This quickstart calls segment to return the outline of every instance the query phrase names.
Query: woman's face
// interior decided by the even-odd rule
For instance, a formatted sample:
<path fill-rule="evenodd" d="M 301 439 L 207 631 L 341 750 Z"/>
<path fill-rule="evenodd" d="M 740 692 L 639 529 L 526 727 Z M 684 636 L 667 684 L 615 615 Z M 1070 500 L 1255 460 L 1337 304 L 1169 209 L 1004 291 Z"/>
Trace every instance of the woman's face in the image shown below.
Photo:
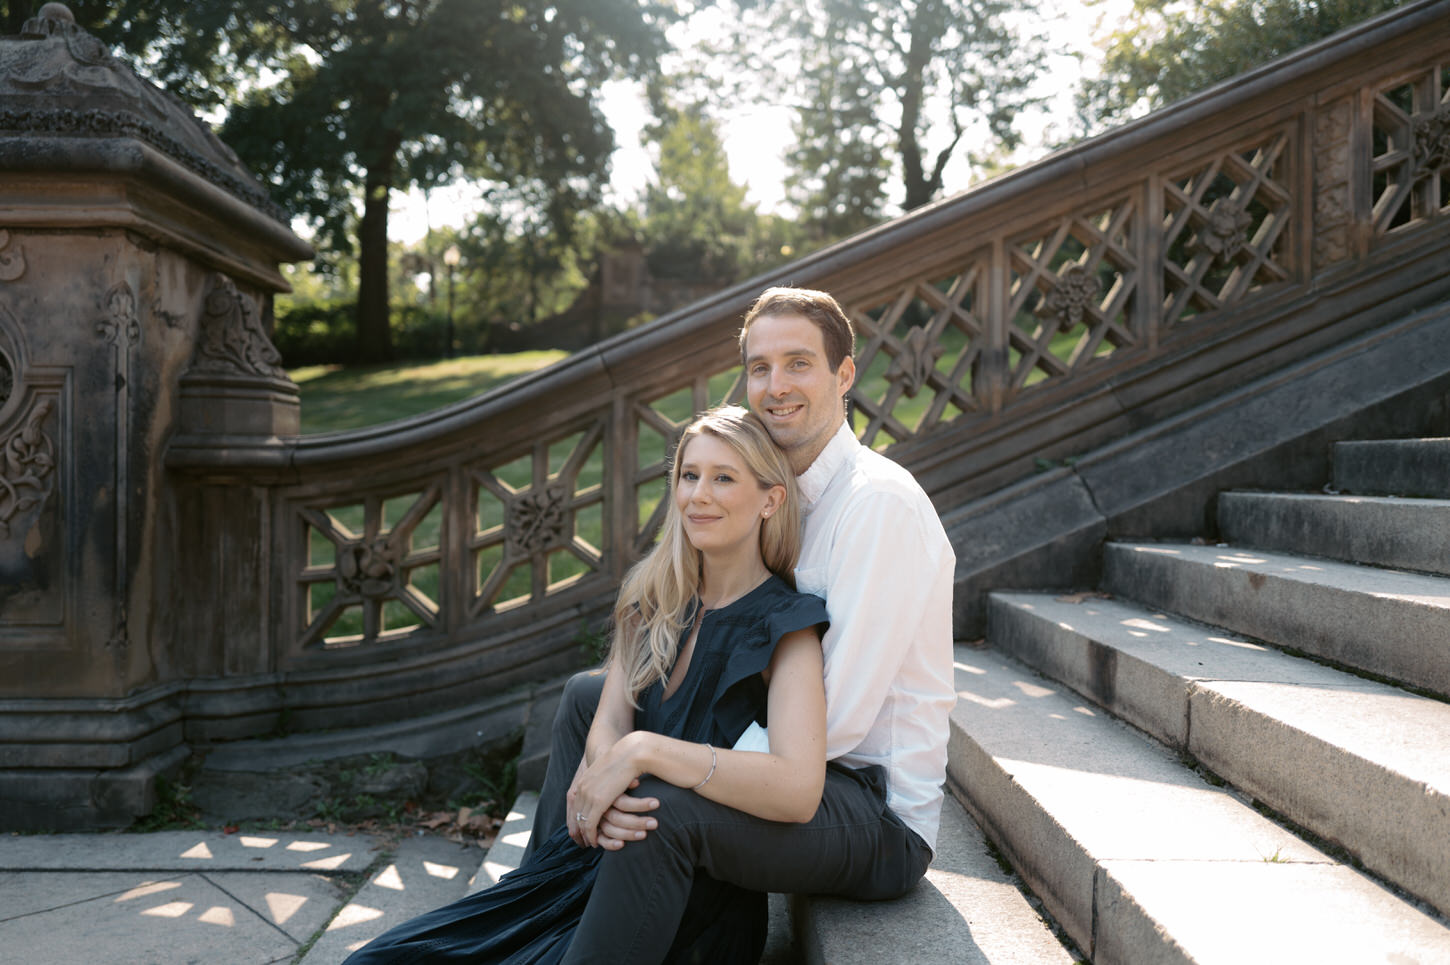
<path fill-rule="evenodd" d="M 758 532 L 762 519 L 776 511 L 785 495 L 784 486 L 762 488 L 757 477 L 748 470 L 744 460 L 732 447 L 716 436 L 702 433 L 689 438 L 681 454 L 674 497 L 682 519 L 685 535 L 698 550 L 709 555 L 724 555 L 745 551 L 758 553 Z"/>

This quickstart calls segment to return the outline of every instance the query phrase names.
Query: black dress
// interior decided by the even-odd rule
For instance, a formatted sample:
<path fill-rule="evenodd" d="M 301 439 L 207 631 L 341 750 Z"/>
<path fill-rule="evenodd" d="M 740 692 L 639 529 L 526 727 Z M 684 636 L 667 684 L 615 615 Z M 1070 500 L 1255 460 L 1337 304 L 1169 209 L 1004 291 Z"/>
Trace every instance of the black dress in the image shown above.
<path fill-rule="evenodd" d="M 562 826 L 536 847 L 527 862 L 490 888 L 396 926 L 349 957 L 344 965 L 409 965 L 413 963 L 507 963 L 511 965 L 559 962 L 567 950 L 589 897 L 603 850 L 577 847 Z M 662 700 L 663 684 L 653 683 L 641 694 L 634 724 L 637 729 L 729 749 L 752 722 L 766 723 L 766 687 L 762 677 L 781 638 L 791 632 L 829 622 L 822 599 L 796 592 L 774 575 L 721 610 L 704 612 L 686 676 L 668 700 Z M 717 881 L 698 873 L 667 963 L 755 963 L 765 942 L 766 896 Z"/>

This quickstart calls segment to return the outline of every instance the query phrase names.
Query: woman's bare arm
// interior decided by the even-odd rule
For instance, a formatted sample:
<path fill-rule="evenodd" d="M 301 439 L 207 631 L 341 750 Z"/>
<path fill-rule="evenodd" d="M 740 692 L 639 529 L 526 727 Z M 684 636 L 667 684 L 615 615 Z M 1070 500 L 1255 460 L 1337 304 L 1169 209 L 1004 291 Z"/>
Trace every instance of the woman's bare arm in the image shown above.
<path fill-rule="evenodd" d="M 644 731 L 626 732 L 591 762 L 572 787 L 572 810 L 586 814 L 581 831 L 585 842 L 597 844 L 599 819 L 622 791 L 641 774 L 650 774 L 679 787 L 694 788 L 709 775 L 698 794 L 770 821 L 807 822 L 819 807 L 825 776 L 825 707 L 822 656 L 818 634 L 809 628 L 789 634 L 779 642 L 768 672 L 769 753 L 742 752 L 705 746 Z"/>

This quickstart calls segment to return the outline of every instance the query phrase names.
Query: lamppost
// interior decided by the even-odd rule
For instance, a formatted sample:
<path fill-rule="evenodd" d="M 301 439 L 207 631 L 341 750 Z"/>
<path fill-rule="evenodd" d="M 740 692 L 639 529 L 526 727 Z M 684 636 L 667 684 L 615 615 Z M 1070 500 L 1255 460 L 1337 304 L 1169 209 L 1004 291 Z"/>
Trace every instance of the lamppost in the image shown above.
<path fill-rule="evenodd" d="M 446 348 L 445 356 L 451 359 L 454 355 L 454 281 L 456 268 L 460 262 L 461 256 L 459 248 L 455 245 L 450 245 L 443 255 L 444 262 L 448 269 Z"/>

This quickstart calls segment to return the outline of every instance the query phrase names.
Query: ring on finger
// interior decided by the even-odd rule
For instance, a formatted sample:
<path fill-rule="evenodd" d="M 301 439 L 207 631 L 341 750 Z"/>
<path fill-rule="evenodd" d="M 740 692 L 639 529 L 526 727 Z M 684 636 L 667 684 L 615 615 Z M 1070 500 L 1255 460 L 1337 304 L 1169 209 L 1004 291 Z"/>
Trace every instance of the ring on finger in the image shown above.
<path fill-rule="evenodd" d="M 582 825 L 586 822 L 587 815 L 583 812 L 576 812 L 576 822 Z"/>

